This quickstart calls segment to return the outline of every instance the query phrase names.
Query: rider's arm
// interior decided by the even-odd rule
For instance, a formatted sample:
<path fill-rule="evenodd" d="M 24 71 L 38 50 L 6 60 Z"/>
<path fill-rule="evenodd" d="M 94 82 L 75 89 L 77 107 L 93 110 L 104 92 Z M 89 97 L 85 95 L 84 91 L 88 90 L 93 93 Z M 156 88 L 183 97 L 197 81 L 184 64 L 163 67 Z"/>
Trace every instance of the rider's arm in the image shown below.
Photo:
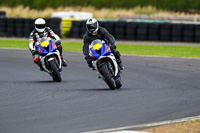
<path fill-rule="evenodd" d="M 31 52 L 35 50 L 36 50 L 35 45 L 34 35 L 33 32 L 32 32 L 29 37 L 29 49 Z"/>
<path fill-rule="evenodd" d="M 50 37 L 52 38 L 57 42 L 59 39 L 60 41 L 60 38 L 57 34 L 56 35 L 50 27 L 46 27 L 46 31 L 47 30 Z"/>
<path fill-rule="evenodd" d="M 89 54 L 89 44 L 90 46 L 89 40 L 86 34 L 85 34 L 83 38 L 83 44 L 84 42 L 83 49 L 83 53 L 85 56 L 86 58 Z"/>
<path fill-rule="evenodd" d="M 115 38 L 104 28 L 102 28 L 102 32 L 105 38 L 109 41 L 110 45 L 115 45 Z"/>

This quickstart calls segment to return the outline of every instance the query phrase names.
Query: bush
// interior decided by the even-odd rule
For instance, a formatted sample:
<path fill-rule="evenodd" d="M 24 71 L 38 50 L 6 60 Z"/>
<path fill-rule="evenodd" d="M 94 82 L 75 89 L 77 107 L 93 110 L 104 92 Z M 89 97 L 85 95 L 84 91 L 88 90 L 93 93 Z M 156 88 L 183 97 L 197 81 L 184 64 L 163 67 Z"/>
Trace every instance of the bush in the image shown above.
<path fill-rule="evenodd" d="M 183 11 L 200 10 L 200 4 L 199 0 L 129 0 L 131 1 L 123 0 L 118 1 L 114 0 L 78 0 L 80 1 L 74 0 L 41 0 L 8 0 L 1 0 L 0 6 L 6 6 L 13 7 L 21 5 L 36 9 L 42 9 L 50 7 L 56 8 L 60 6 L 92 6 L 98 9 L 103 8 L 132 8 L 138 6 L 138 5 L 143 6 L 152 6 L 156 7 L 160 9 L 170 10 L 177 11 Z"/>

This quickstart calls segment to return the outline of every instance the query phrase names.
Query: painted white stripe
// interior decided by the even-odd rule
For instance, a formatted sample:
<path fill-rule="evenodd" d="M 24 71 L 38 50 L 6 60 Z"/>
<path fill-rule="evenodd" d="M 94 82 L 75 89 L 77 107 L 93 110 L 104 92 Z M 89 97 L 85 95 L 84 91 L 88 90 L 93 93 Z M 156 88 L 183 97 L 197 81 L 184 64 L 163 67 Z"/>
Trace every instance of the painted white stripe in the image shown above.
<path fill-rule="evenodd" d="M 170 124 L 178 123 L 183 122 L 198 120 L 200 119 L 200 116 L 193 116 L 195 117 L 190 117 L 184 118 L 173 120 L 165 121 L 154 123 L 139 125 L 129 126 L 116 128 L 110 129 L 100 130 L 85 132 L 82 133 L 109 133 L 107 132 L 117 133 L 117 131 L 130 130 L 135 130 L 147 128 L 159 126 Z"/>

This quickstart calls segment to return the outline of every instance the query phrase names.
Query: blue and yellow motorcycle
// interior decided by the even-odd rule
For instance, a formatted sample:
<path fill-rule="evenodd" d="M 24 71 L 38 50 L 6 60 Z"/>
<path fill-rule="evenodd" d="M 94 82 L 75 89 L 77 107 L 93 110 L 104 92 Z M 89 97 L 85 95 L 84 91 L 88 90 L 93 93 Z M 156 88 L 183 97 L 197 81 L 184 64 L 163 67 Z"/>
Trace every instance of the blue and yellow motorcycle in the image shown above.
<path fill-rule="evenodd" d="M 121 73 L 115 57 L 112 53 L 110 48 L 106 43 L 102 43 L 102 41 L 98 39 L 96 39 L 91 43 L 89 51 L 89 55 L 92 60 L 92 62 L 94 70 L 96 70 L 98 75 L 99 75 L 99 78 L 102 78 L 107 84 L 111 90 L 116 90 L 114 89 L 119 88 L 122 86 L 121 81 L 120 73 Z"/>
<path fill-rule="evenodd" d="M 40 55 L 40 63 L 41 63 L 43 68 L 45 72 L 49 73 L 52 77 L 54 81 L 61 82 L 62 80 L 61 76 L 62 68 L 62 63 L 60 55 L 60 53 L 57 49 L 56 44 L 51 40 L 52 39 L 48 37 L 45 37 L 41 38 L 37 45 L 38 46 L 37 53 L 38 54 Z"/>

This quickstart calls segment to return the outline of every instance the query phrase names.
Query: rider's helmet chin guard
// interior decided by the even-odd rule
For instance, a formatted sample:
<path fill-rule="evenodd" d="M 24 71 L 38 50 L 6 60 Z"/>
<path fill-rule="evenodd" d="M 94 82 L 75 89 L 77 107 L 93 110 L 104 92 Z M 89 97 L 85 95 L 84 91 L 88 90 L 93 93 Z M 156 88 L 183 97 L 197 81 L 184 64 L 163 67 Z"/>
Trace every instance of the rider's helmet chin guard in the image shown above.
<path fill-rule="evenodd" d="M 46 23 L 44 19 L 40 18 L 36 19 L 34 24 L 35 28 L 39 33 L 43 33 L 45 29 Z"/>
<path fill-rule="evenodd" d="M 93 35 L 96 35 L 99 28 L 99 25 L 97 20 L 93 18 L 89 19 L 88 19 L 86 23 L 86 28 L 89 33 Z"/>

